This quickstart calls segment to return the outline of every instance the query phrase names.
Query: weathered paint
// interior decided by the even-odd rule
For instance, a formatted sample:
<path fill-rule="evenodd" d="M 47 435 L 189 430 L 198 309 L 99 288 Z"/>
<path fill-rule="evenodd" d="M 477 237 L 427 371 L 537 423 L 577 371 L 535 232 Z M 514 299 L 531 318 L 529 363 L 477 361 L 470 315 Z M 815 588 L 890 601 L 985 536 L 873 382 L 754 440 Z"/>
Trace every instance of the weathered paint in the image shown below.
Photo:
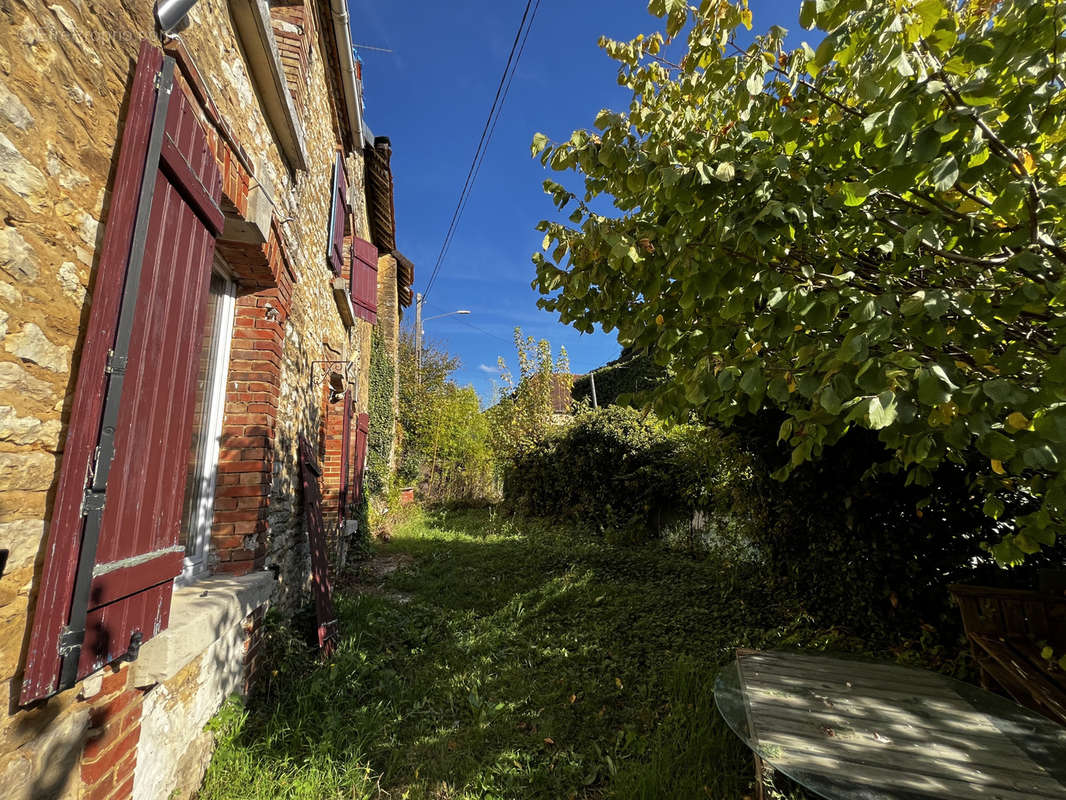
<path fill-rule="evenodd" d="M 182 92 L 174 91 L 168 108 L 164 138 L 168 155 L 153 169 L 157 170 L 126 373 L 115 437 L 115 455 L 107 483 L 107 492 L 95 562 L 104 568 L 93 579 L 78 672 L 79 679 L 125 653 L 135 631 L 146 639 L 166 625 L 172 580 L 181 566 L 173 548 L 177 545 L 196 382 L 196 356 L 202 335 L 208 283 L 216 233 L 221 230 L 221 176 L 200 124 Z M 22 695 L 23 704 L 55 691 L 59 666 L 59 627 L 68 621 L 74 575 L 69 563 L 77 561 L 83 521 L 67 513 L 63 529 L 52 528 L 57 541 L 49 557 L 61 561 L 46 577 L 34 620 L 34 631 Z M 101 426 L 103 372 L 92 381 L 99 364 L 82 360 L 80 389 L 89 395 L 86 412 L 72 419 L 70 434 L 94 445 Z M 112 314 L 90 330 L 88 340 L 110 348 L 119 308 L 110 295 L 122 291 L 122 279 L 96 284 Z M 159 50 L 143 46 L 134 87 L 151 86 L 163 58 Z M 132 206 L 108 220 L 107 234 L 128 243 L 136 213 Z M 139 133 L 143 116 L 150 119 L 154 105 L 148 95 L 128 116 L 127 127 Z M 74 496 L 64 499 L 71 507 L 79 500 L 85 482 L 72 479 L 63 486 Z M 131 184 L 117 184 L 116 190 L 136 195 L 140 174 L 130 169 Z M 161 555 L 135 569 L 123 562 L 162 551 Z M 116 270 L 125 270 L 129 247 L 123 254 L 115 252 Z M 64 460 L 64 467 L 76 468 L 76 462 Z"/>

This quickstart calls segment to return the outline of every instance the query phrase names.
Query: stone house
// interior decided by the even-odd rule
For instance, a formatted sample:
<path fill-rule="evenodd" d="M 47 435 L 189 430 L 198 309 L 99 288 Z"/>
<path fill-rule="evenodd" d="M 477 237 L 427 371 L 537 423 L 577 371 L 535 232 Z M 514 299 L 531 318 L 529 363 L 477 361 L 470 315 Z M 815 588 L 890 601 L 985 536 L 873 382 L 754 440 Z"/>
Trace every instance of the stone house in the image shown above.
<path fill-rule="evenodd" d="M 17 0 L 0 8 L 0 420 L 0 691 L 7 700 L 0 722 L 0 798 L 165 798 L 195 790 L 213 746 L 203 727 L 229 693 L 243 690 L 255 670 L 257 630 L 268 605 L 290 610 L 309 601 L 311 572 L 299 454 L 304 440 L 320 474 L 321 512 L 338 555 L 354 529 L 368 429 L 366 378 L 379 303 L 390 321 L 409 298 L 413 269 L 396 251 L 389 141 L 374 138 L 362 116 L 362 68 L 353 55 L 347 0 L 162 0 L 154 10 L 150 3 Z"/>

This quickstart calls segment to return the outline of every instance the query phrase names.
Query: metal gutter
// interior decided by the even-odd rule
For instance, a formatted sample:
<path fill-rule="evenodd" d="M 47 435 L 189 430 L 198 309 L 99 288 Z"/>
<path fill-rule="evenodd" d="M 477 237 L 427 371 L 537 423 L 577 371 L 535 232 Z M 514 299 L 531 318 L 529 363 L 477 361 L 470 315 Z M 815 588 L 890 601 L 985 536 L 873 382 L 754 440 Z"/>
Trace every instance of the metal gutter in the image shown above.
<path fill-rule="evenodd" d="M 350 28 L 350 22 L 346 0 L 330 0 L 331 15 L 333 24 L 333 30 L 340 62 L 342 81 L 349 126 L 353 134 L 355 147 L 361 150 L 364 146 L 362 110 L 362 87 L 356 71 Z"/>

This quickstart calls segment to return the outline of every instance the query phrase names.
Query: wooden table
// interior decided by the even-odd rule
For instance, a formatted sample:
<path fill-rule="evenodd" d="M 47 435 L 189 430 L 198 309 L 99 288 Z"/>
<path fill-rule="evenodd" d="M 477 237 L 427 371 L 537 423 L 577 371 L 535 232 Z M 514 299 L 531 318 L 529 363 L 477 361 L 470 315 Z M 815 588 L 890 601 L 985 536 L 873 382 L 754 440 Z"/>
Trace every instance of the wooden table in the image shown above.
<path fill-rule="evenodd" d="M 1031 800 L 1035 798 L 1066 798 L 1066 728 L 992 693 L 936 673 L 888 664 L 799 653 L 740 651 L 735 662 L 721 672 L 715 687 L 716 704 L 730 726 L 760 759 L 822 797 L 870 800 L 896 800 L 916 798 Z"/>

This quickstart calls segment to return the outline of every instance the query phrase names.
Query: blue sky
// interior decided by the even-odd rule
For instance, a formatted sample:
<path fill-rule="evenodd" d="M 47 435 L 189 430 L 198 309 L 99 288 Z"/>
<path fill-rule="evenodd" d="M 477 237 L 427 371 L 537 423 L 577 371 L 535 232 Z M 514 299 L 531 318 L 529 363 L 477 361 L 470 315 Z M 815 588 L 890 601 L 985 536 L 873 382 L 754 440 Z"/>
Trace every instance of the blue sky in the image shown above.
<path fill-rule="evenodd" d="M 543 0 L 471 197 L 425 308 L 426 317 L 462 308 L 472 315 L 431 320 L 424 325 L 427 339 L 439 342 L 463 361 L 455 380 L 473 385 L 485 400 L 490 398 L 499 355 L 515 366 L 512 332 L 517 324 L 525 333 L 567 347 L 574 372 L 586 372 L 616 357 L 620 349 L 612 334 L 583 335 L 557 322 L 554 315 L 537 309 L 530 255 L 538 249 L 543 235 L 535 230 L 536 222 L 554 211 L 540 184 L 548 174 L 529 154 L 530 139 L 540 130 L 553 139 L 567 138 L 575 128 L 589 128 L 600 108 L 626 109 L 631 96 L 616 83 L 617 67 L 596 45 L 600 35 L 623 40 L 659 29 L 659 21 L 647 13 L 647 0 Z M 415 291 L 423 291 L 441 246 L 525 5 L 521 0 L 470 0 L 455 2 L 350 0 L 354 43 L 394 50 L 386 54 L 362 48 L 367 122 L 376 135 L 388 135 L 392 141 L 398 248 L 416 264 Z M 790 44 L 798 44 L 806 33 L 798 25 L 799 0 L 750 0 L 756 32 L 776 23 L 791 30 Z M 404 319 L 410 326 L 414 309 Z"/>

